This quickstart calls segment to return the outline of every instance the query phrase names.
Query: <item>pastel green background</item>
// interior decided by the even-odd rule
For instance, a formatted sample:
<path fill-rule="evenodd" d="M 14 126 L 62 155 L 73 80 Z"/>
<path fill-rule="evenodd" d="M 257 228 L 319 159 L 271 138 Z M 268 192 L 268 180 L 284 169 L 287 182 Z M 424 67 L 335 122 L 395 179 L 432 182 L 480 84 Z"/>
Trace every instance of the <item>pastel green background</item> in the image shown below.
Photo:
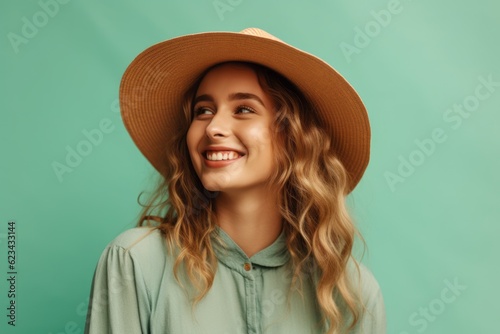
<path fill-rule="evenodd" d="M 154 171 L 133 144 L 123 126 L 116 105 L 120 77 L 131 60 L 146 47 L 174 36 L 204 31 L 238 31 L 251 26 L 263 28 L 278 37 L 329 62 L 351 82 L 366 103 L 372 126 L 372 159 L 362 181 L 348 202 L 369 247 L 364 261 L 371 268 L 383 289 L 388 319 L 388 333 L 499 333 L 500 211 L 500 114 L 500 43 L 500 2 L 492 0 L 471 1 L 431 0 L 371 1 L 261 1 L 239 0 L 157 1 L 65 1 L 26 42 L 15 47 L 9 39 L 9 32 L 22 36 L 24 21 L 43 23 L 42 5 L 37 1 L 2 2 L 0 13 L 0 129 L 1 165 L 0 180 L 0 333 L 82 333 L 90 285 L 95 265 L 105 245 L 123 230 L 134 226 L 139 207 L 136 201 L 139 192 L 150 187 Z M 8 220 L 16 220 L 18 236 L 17 327 L 7 326 L 6 237 Z M 101 121 L 111 123 L 101 142 L 70 172 L 58 178 L 52 166 L 55 161 L 64 164 L 68 146 L 73 149 L 86 138 L 82 132 L 98 128 Z M 479 92 L 487 93 L 467 118 L 446 111 L 455 104 L 473 103 L 476 87 L 489 77 L 495 84 Z M 386 173 L 397 174 L 401 159 L 411 158 L 419 165 L 391 186 Z M 429 139 L 437 127 L 441 139 L 427 155 L 421 152 L 415 141 Z M 377 12 L 391 8 L 397 13 L 377 24 Z M 342 50 L 347 44 L 358 49 L 348 57 Z M 369 41 L 357 35 L 366 28 L 370 32 Z M 447 289 L 447 282 L 461 286 L 455 293 Z"/>

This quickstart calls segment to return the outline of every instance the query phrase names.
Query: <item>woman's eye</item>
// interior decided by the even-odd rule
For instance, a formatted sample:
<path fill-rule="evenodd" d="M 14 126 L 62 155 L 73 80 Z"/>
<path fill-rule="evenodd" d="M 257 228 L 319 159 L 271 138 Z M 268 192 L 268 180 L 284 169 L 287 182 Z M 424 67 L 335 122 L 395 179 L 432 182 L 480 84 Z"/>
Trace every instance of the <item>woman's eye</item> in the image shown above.
<path fill-rule="evenodd" d="M 245 114 L 249 113 L 253 113 L 255 112 L 252 108 L 244 106 L 239 106 L 236 111 L 237 113 L 241 113 Z"/>
<path fill-rule="evenodd" d="M 204 107 L 200 107 L 195 110 L 195 114 L 196 116 L 200 115 L 204 115 L 212 112 L 211 111 L 209 108 Z"/>

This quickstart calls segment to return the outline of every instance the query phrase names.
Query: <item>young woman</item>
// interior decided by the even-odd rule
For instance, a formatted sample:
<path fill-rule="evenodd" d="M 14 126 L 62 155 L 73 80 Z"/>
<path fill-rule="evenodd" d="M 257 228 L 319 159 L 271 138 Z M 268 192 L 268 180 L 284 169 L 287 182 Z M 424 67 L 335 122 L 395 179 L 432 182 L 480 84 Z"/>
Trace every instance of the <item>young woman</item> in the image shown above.
<path fill-rule="evenodd" d="M 154 45 L 143 52 L 130 64 L 123 77 L 120 89 L 120 102 L 124 123 L 135 143 L 162 176 L 156 191 L 142 211 L 138 227 L 124 232 L 108 245 L 100 258 L 94 277 L 85 333 L 152 333 L 157 334 L 198 333 L 287 333 L 385 333 L 385 312 L 380 288 L 371 273 L 352 258 L 352 248 L 357 231 L 346 209 L 345 198 L 358 183 L 368 163 L 370 131 L 366 110 L 356 92 L 333 68 L 318 58 L 291 46 L 262 30 L 251 28 L 238 33 L 213 32 L 183 36 Z"/>

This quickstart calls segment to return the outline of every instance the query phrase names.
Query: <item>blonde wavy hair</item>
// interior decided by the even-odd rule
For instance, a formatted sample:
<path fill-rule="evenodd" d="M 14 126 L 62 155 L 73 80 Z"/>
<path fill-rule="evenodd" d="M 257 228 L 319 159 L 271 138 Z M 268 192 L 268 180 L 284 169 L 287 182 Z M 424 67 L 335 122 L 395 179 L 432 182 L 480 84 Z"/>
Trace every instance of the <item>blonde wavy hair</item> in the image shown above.
<path fill-rule="evenodd" d="M 281 214 L 293 271 L 292 286 L 306 274 L 315 281 L 317 302 L 322 312 L 323 320 L 329 334 L 337 333 L 355 326 L 363 311 L 359 296 L 351 285 L 347 265 L 351 259 L 355 237 L 360 236 L 346 208 L 345 198 L 348 193 L 349 178 L 348 174 L 332 148 L 331 138 L 320 125 L 312 106 L 296 87 L 288 80 L 274 71 L 258 64 L 238 62 L 232 62 L 246 65 L 254 70 L 262 88 L 273 99 L 276 110 L 272 130 L 276 169 L 268 181 L 279 188 Z M 178 283 L 179 266 L 183 266 L 191 284 L 198 293 L 192 305 L 202 300 L 213 284 L 217 266 L 217 262 L 210 236 L 216 227 L 217 219 L 212 204 L 217 194 L 206 190 L 197 176 L 191 162 L 186 142 L 186 135 L 193 117 L 192 102 L 199 84 L 204 76 L 213 67 L 206 70 L 184 96 L 181 124 L 177 133 L 173 134 L 165 147 L 165 169 L 161 171 L 162 177 L 146 204 L 141 204 L 139 195 L 138 202 L 143 206 L 137 226 L 153 225 L 163 233 L 172 252 L 176 254 L 174 273 Z M 349 314 L 343 314 L 342 309 L 347 309 Z M 360 269 L 354 260 L 358 274 Z"/>

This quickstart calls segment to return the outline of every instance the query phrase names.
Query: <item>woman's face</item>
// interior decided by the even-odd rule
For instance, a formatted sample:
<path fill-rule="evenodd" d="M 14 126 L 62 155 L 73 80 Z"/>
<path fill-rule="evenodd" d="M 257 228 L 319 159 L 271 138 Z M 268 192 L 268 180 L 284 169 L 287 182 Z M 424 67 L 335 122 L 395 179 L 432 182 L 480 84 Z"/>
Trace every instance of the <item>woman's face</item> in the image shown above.
<path fill-rule="evenodd" d="M 271 143 L 270 128 L 273 118 L 274 112 L 271 98 L 260 87 L 256 73 L 250 68 L 244 65 L 236 64 L 223 64 L 209 71 L 202 80 L 195 96 L 193 112 L 193 119 L 187 134 L 187 144 L 192 162 L 196 173 L 207 190 L 226 192 L 247 191 L 264 186 L 269 175 L 274 171 L 273 152 Z"/>

